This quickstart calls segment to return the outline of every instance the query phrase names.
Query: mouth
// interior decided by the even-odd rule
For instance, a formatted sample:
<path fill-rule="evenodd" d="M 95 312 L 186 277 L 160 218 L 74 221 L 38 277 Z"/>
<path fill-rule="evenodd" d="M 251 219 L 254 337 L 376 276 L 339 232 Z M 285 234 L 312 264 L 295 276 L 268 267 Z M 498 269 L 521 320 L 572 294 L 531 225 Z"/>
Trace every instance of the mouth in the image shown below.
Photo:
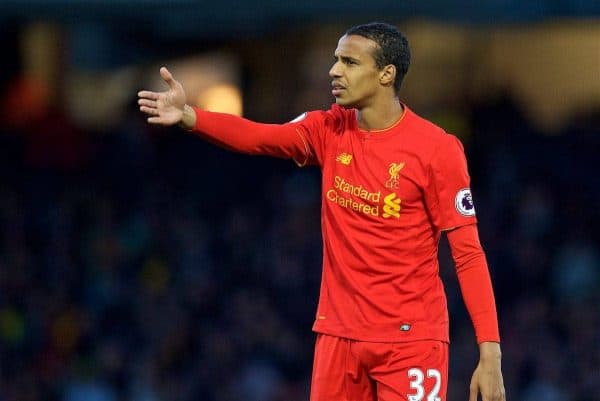
<path fill-rule="evenodd" d="M 346 90 L 346 88 L 342 85 L 336 82 L 332 82 L 332 91 L 333 96 L 337 97 L 341 95 L 344 90 Z"/>

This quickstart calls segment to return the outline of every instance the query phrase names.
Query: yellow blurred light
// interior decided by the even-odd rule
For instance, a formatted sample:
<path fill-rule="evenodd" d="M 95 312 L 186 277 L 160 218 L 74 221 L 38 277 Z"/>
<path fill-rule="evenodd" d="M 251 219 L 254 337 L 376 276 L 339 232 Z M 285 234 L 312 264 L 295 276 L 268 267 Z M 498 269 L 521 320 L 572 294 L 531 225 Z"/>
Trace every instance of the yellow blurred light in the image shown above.
<path fill-rule="evenodd" d="M 240 89 L 233 85 L 229 84 L 217 84 L 206 89 L 200 92 L 197 98 L 196 104 L 201 108 L 209 111 L 226 113 L 241 116 L 243 111 L 242 101 L 242 97 Z"/>

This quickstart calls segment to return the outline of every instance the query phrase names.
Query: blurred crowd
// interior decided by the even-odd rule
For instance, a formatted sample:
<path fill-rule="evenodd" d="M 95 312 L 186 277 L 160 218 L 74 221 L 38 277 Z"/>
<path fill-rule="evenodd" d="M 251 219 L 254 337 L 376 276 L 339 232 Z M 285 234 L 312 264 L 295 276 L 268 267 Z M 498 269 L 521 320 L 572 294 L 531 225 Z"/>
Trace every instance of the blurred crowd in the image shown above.
<path fill-rule="evenodd" d="M 130 113 L 116 129 L 100 133 L 83 132 L 58 109 L 32 119 L 1 126 L 0 144 L 0 401 L 307 401 L 315 335 L 310 331 L 316 306 L 321 267 L 320 204 L 320 177 L 317 168 L 298 169 L 289 161 L 233 154 L 211 146 L 177 128 L 149 128 L 132 104 Z M 507 400 L 532 401 L 600 401 L 600 274 L 599 233 L 600 179 L 597 173 L 599 114 L 578 115 L 560 133 L 550 136 L 536 131 L 508 97 L 467 108 L 469 136 L 463 138 L 469 160 L 481 235 L 495 286 L 501 329 Z M 465 400 L 478 355 L 473 330 L 463 304 L 447 245 L 442 241 L 440 260 L 451 316 L 451 356 L 449 400 Z"/>

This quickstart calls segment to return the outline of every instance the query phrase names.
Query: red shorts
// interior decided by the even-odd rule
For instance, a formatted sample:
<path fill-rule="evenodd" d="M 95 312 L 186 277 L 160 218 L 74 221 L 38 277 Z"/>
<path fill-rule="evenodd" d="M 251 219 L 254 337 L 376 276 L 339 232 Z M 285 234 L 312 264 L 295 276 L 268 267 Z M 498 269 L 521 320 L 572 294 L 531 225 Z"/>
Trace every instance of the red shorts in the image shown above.
<path fill-rule="evenodd" d="M 322 334 L 318 334 L 316 343 L 311 388 L 311 401 L 446 401 L 448 369 L 448 344 L 441 341 L 430 340 L 410 342 L 380 343 L 356 341 Z"/>

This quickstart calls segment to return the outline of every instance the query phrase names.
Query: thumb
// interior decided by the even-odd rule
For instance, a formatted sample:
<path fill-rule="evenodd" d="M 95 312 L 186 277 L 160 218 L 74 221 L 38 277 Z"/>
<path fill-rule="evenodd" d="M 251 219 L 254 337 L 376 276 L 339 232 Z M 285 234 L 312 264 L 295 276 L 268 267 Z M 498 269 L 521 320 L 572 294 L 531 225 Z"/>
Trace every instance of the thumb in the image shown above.
<path fill-rule="evenodd" d="M 168 84 L 171 89 L 175 89 L 176 82 L 169 70 L 165 67 L 164 66 L 160 68 L 160 74 L 163 80 Z"/>

